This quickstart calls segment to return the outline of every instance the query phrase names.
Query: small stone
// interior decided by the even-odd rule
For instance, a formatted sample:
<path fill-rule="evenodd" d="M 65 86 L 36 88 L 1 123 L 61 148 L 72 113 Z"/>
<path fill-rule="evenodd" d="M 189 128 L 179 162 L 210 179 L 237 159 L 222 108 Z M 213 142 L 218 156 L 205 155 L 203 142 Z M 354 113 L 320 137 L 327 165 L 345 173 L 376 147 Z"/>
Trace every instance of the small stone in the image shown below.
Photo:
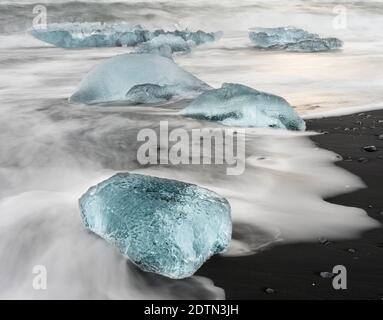
<path fill-rule="evenodd" d="M 380 134 L 378 137 L 379 140 L 383 140 L 383 134 Z"/>
<path fill-rule="evenodd" d="M 275 290 L 271 288 L 266 288 L 265 291 L 267 294 L 271 294 L 275 293 Z"/>
<path fill-rule="evenodd" d="M 358 162 L 363 163 L 367 163 L 368 161 L 368 159 L 363 157 L 362 157 L 358 159 Z"/>
<path fill-rule="evenodd" d="M 349 131 L 351 129 L 347 127 L 343 129 L 345 130 L 343 131 Z"/>
<path fill-rule="evenodd" d="M 335 275 L 331 272 L 320 272 L 320 276 L 323 278 L 329 279 L 327 278 L 331 278 Z"/>
<path fill-rule="evenodd" d="M 368 152 L 376 152 L 377 150 L 376 146 L 370 145 L 371 146 L 367 146 L 363 147 L 364 150 Z"/>
<path fill-rule="evenodd" d="M 379 159 L 383 159 L 383 155 L 379 155 L 375 158 Z"/>
<path fill-rule="evenodd" d="M 350 249 L 349 247 L 348 252 L 353 253 L 357 252 L 356 251 L 355 249 L 351 248 Z"/>
<path fill-rule="evenodd" d="M 321 244 L 326 245 L 332 244 L 331 243 L 328 239 L 324 238 L 319 238 L 318 240 Z"/>

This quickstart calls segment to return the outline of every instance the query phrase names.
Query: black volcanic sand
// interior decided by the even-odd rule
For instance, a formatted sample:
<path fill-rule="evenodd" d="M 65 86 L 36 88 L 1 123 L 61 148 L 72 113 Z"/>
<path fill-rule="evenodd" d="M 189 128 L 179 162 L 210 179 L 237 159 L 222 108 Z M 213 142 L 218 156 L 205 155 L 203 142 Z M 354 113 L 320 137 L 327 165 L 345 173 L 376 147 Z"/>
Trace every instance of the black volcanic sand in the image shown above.
<path fill-rule="evenodd" d="M 320 242 L 278 245 L 254 255 L 242 257 L 228 257 L 216 256 L 209 260 L 197 273 L 213 280 L 215 284 L 225 290 L 227 299 L 383 299 L 383 227 L 364 232 L 360 238 L 347 241 L 335 241 L 325 245 Z M 366 183 L 367 188 L 325 200 L 333 203 L 362 208 L 374 219 L 383 222 L 383 140 L 378 139 L 383 132 L 383 110 L 338 117 L 320 119 L 307 121 L 308 130 L 325 133 L 311 138 L 319 147 L 339 153 L 344 158 L 336 164 L 358 176 Z M 323 278 L 318 274 L 323 271 L 332 271 L 332 267 L 339 264 L 343 265 L 347 268 L 348 284 L 347 290 L 335 290 L 332 286 L 332 279 Z M 362 147 L 375 145 L 379 149 L 375 152 L 367 152 Z M 271 288 L 275 291 L 267 294 L 265 288 Z"/>

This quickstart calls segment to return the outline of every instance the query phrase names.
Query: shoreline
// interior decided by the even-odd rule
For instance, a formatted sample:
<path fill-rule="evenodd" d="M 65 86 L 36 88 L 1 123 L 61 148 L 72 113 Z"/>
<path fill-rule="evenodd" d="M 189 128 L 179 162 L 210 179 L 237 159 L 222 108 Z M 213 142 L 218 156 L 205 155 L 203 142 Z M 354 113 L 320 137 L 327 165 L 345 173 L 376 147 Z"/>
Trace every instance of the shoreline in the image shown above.
<path fill-rule="evenodd" d="M 195 274 L 209 277 L 216 286 L 223 288 L 228 299 L 383 299 L 383 198 L 381 192 L 383 188 L 383 138 L 379 140 L 379 135 L 383 134 L 383 109 L 374 111 L 366 111 L 349 115 L 315 119 L 306 119 L 307 130 L 325 133 L 308 137 L 320 147 L 335 152 L 344 158 L 335 164 L 360 177 L 368 187 L 353 192 L 336 196 L 325 200 L 331 203 L 364 209 L 370 217 L 382 223 L 380 227 L 364 232 L 359 238 L 341 241 L 329 241 L 288 244 L 280 244 L 253 255 L 240 257 L 214 256 Z M 346 266 L 348 284 L 346 290 L 333 290 L 331 279 L 321 277 L 319 272 L 331 272 L 333 267 L 340 264 Z M 371 145 L 377 146 L 377 151 L 369 152 L 362 148 Z M 274 293 L 267 293 L 266 288 L 272 288 Z"/>

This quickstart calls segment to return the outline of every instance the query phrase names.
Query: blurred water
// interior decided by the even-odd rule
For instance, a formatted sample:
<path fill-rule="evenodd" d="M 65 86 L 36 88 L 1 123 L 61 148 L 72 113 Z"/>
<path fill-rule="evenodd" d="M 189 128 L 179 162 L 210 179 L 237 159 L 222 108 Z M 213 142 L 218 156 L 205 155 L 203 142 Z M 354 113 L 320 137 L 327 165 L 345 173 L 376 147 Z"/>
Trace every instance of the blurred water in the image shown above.
<path fill-rule="evenodd" d="M 377 225 L 360 209 L 335 205 L 323 202 L 322 198 L 364 187 L 362 180 L 333 165 L 338 158 L 334 153 L 317 148 L 308 138 L 309 133 L 290 133 L 278 130 L 248 129 L 246 136 L 246 172 L 240 176 L 227 176 L 223 165 L 140 166 L 136 161 L 137 133 L 142 127 L 158 130 L 160 121 L 168 119 L 170 127 L 188 129 L 217 126 L 210 123 L 183 118 L 175 114 L 184 104 L 149 107 L 104 107 L 69 105 L 67 100 L 85 74 L 104 59 L 131 50 L 126 48 L 102 48 L 75 50 L 55 48 L 32 38 L 25 33 L 33 18 L 31 1 L 9 2 L 0 1 L 0 205 L 0 298 L 224 298 L 224 292 L 208 279 L 199 276 L 177 282 L 142 273 L 103 241 L 83 229 L 76 201 L 89 187 L 119 171 L 133 171 L 192 182 L 213 190 L 228 198 L 233 209 L 234 239 L 227 255 L 251 254 L 270 244 L 280 241 L 312 241 L 320 237 L 341 238 L 356 236 L 361 232 Z M 203 29 L 209 31 L 223 30 L 225 34 L 221 41 L 196 48 L 192 53 L 174 57 L 177 63 L 212 86 L 219 86 L 224 82 L 237 82 L 283 96 L 304 115 L 338 109 L 378 104 L 382 101 L 382 2 L 342 1 L 348 11 L 348 29 L 334 30 L 332 24 L 334 3 L 314 1 L 210 1 L 144 2 L 62 3 L 55 1 L 48 4 L 48 22 L 77 21 L 124 21 L 141 24 L 148 27 Z M 325 35 L 338 37 L 345 41 L 344 49 L 338 52 L 311 54 L 260 52 L 253 49 L 247 37 L 247 29 L 256 26 L 275 26 L 292 25 Z M 38 291 L 32 289 L 33 265 L 46 265 L 48 272 L 48 290 Z"/>

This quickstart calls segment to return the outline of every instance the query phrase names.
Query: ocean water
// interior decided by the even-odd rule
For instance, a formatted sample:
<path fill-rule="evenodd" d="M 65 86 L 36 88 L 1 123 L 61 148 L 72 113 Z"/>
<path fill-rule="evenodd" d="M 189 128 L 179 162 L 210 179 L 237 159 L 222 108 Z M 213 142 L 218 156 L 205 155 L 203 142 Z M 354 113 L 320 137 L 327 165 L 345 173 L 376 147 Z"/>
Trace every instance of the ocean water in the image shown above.
<path fill-rule="evenodd" d="M 119 171 L 133 171 L 195 183 L 220 193 L 231 202 L 235 237 L 226 255 L 248 255 L 286 242 L 315 241 L 322 236 L 330 239 L 351 238 L 378 225 L 363 210 L 326 203 L 323 198 L 365 187 L 359 178 L 333 165 L 339 158 L 334 152 L 317 148 L 309 139 L 310 133 L 297 133 L 268 129 L 246 129 L 246 167 L 244 175 L 228 176 L 224 165 L 156 165 L 143 167 L 137 163 L 137 132 L 144 127 L 158 131 L 160 121 L 168 121 L 170 129 L 181 128 L 188 130 L 210 127 L 223 128 L 215 124 L 180 117 L 177 112 L 185 103 L 154 106 L 85 106 L 69 104 L 67 100 L 87 72 L 103 60 L 118 54 L 129 52 L 132 48 L 101 48 L 70 50 L 56 48 L 31 37 L 25 32 L 32 24 L 34 2 L 28 1 L 0 1 L 0 284 L 0 298 L 51 298 L 152 299 L 193 298 L 224 299 L 224 289 L 216 287 L 210 279 L 198 276 L 176 281 L 141 272 L 102 240 L 84 229 L 80 218 L 77 199 L 91 186 Z M 225 32 L 223 38 L 218 42 L 197 47 L 190 54 L 176 55 L 174 61 L 213 87 L 218 87 L 224 82 L 236 82 L 285 97 L 304 118 L 379 108 L 383 100 L 383 68 L 382 1 L 195 1 L 94 1 L 90 2 L 40 1 L 47 9 L 48 23 L 74 21 L 130 22 L 149 28 L 184 29 Z M 247 29 L 257 26 L 271 27 L 292 25 L 326 36 L 334 36 L 344 40 L 344 48 L 339 51 L 315 54 L 259 51 L 253 49 L 247 35 Z M 47 290 L 35 290 L 32 285 L 34 277 L 33 267 L 41 264 L 47 268 Z M 347 15 L 345 28 L 338 28 L 335 20 L 340 9 Z"/>

